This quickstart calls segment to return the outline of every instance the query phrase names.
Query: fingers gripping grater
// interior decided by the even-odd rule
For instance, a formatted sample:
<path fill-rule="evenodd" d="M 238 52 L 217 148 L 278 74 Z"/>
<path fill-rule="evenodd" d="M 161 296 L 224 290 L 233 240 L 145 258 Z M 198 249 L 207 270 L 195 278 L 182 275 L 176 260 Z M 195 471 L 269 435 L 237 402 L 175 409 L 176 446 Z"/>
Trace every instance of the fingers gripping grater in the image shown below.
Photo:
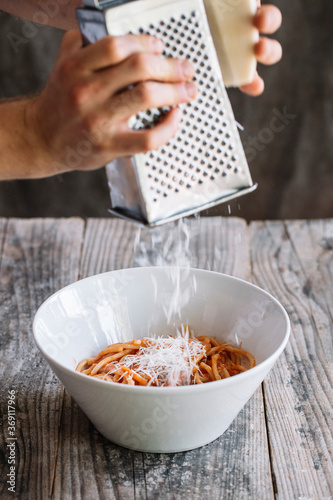
<path fill-rule="evenodd" d="M 257 187 L 252 181 L 232 110 L 224 85 L 202 0 L 140 0 L 110 1 L 84 0 L 85 8 L 78 9 L 77 15 L 85 43 L 92 43 L 107 35 L 150 34 L 163 40 L 165 49 L 163 56 L 169 57 L 189 58 L 195 69 L 195 81 L 199 89 L 198 98 L 187 104 L 182 104 L 183 118 L 178 131 L 168 144 L 154 151 L 114 160 L 106 166 L 112 208 L 110 212 L 120 217 L 152 227 L 211 207 L 250 192 Z M 170 108 L 148 109 L 132 117 L 129 124 L 132 129 L 137 130 L 154 126 Z"/>

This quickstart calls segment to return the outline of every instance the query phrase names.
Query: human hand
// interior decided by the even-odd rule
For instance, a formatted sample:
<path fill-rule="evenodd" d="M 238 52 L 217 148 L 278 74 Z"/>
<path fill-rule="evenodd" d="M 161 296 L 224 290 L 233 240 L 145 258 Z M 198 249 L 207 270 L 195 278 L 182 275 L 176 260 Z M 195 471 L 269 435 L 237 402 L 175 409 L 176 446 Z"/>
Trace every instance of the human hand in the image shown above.
<path fill-rule="evenodd" d="M 281 27 L 282 17 L 280 10 L 273 5 L 265 5 L 261 6 L 259 1 L 259 7 L 254 17 L 254 25 L 262 34 L 273 34 Z M 278 62 L 282 56 L 282 47 L 278 41 L 265 37 L 261 37 L 254 48 L 255 54 L 258 62 L 267 65 L 272 65 Z M 240 87 L 240 90 L 251 96 L 259 96 L 264 90 L 264 80 L 256 73 L 254 80 L 250 84 Z"/>
<path fill-rule="evenodd" d="M 87 47 L 82 47 L 81 34 L 77 31 L 72 31 L 65 34 L 57 59 L 46 86 L 41 95 L 30 102 L 26 114 L 27 123 L 32 127 L 44 153 L 44 159 L 52 168 L 48 175 L 73 170 L 85 170 L 99 168 L 117 157 L 126 156 L 157 148 L 168 142 L 175 133 L 181 119 L 181 109 L 174 107 L 157 126 L 147 130 L 134 131 L 128 128 L 129 118 L 140 111 L 155 107 L 174 106 L 192 99 L 197 95 L 197 88 L 191 80 L 194 74 L 193 66 L 186 60 L 162 58 L 163 43 L 154 37 L 129 35 L 118 37 L 107 37 Z"/>

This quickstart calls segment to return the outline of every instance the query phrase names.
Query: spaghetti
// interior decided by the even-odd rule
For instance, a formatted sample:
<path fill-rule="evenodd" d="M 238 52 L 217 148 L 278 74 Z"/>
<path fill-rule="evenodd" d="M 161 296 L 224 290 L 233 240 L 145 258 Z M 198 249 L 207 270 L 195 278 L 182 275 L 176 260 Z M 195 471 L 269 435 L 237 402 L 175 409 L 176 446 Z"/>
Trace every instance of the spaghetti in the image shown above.
<path fill-rule="evenodd" d="M 172 337 L 145 338 L 123 343 L 118 343 L 110 345 L 96 356 L 82 360 L 77 367 L 77 371 L 92 377 L 112 382 L 130 385 L 153 386 L 175 386 L 200 384 L 223 379 L 241 373 L 255 366 L 255 361 L 252 355 L 239 347 L 234 347 L 227 343 L 222 342 L 208 336 L 190 337 L 186 334 L 182 336 Z"/>

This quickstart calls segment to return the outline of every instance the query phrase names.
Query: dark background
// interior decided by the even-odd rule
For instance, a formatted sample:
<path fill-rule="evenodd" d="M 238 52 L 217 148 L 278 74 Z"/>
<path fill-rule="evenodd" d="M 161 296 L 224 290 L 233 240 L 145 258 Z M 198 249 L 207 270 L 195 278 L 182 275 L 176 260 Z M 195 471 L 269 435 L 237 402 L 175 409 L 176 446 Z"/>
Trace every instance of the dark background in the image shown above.
<path fill-rule="evenodd" d="M 248 158 L 253 179 L 260 184 L 256 192 L 231 203 L 231 214 L 249 219 L 304 218 L 333 217 L 333 0 L 283 0 L 274 2 L 283 12 L 283 25 L 276 37 L 282 44 L 284 52 L 283 60 L 276 66 L 258 68 L 265 80 L 267 89 L 261 97 L 253 98 L 244 95 L 236 89 L 229 92 L 236 119 L 246 128 L 241 135 Z M 0 182 L 0 216 L 28 217 L 47 216 L 72 216 L 93 217 L 106 216 L 110 204 L 104 169 L 93 172 L 76 172 L 41 180 Z M 56 55 L 63 32 L 59 30 L 38 25 L 31 26 L 0 11 L 0 97 L 10 97 L 39 91 L 44 85 Z M 270 123 L 275 114 L 284 110 L 295 117 L 289 119 L 280 132 L 273 132 Z M 208 211 L 210 215 L 230 213 L 226 204 Z M 10 42 L 17 37 L 23 37 L 24 41 L 15 52 Z"/>

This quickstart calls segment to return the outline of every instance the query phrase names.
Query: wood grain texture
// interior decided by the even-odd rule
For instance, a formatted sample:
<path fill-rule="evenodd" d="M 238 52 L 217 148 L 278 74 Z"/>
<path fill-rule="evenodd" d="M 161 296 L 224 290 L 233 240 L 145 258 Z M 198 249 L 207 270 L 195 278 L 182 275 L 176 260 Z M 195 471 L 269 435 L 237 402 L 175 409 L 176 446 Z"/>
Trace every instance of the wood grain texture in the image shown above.
<path fill-rule="evenodd" d="M 268 429 L 277 498 L 312 498 L 331 499 L 333 492 L 333 400 L 332 385 L 333 371 L 332 320 L 333 221 L 251 223 L 250 227 L 253 274 L 255 282 L 276 296 L 286 308 L 292 323 L 291 339 L 279 361 L 264 384 Z"/>
<path fill-rule="evenodd" d="M 331 500 L 333 491 L 333 418 L 332 405 L 333 353 L 332 338 L 333 220 L 252 223 L 249 230 L 243 220 L 213 218 L 188 220 L 151 231 L 143 230 L 118 220 L 88 220 L 84 237 L 85 224 L 81 219 L 53 220 L 0 220 L 0 293 L 1 355 L 5 362 L 0 364 L 1 387 L 0 392 L 2 426 L 0 453 L 0 498 L 105 499 L 213 499 L 318 499 Z M 124 449 L 109 442 L 100 435 L 62 387 L 40 356 L 31 336 L 32 318 L 37 308 L 51 293 L 79 277 L 135 265 L 170 265 L 174 264 L 209 269 L 251 279 L 278 298 L 286 308 L 291 319 L 293 330 L 290 342 L 264 384 L 264 397 L 259 389 L 224 435 L 209 445 L 186 453 L 168 454 L 145 454 Z M 8 495 L 5 481 L 8 465 L 6 461 L 6 409 L 8 389 L 15 389 L 17 404 L 17 496 Z M 183 250 L 182 259 L 178 260 L 179 245 Z"/>
<path fill-rule="evenodd" d="M 115 498 L 134 498 L 133 464 L 132 453 L 110 443 L 98 433 L 84 414 L 66 392 L 64 404 L 56 471 L 52 498 L 61 500 L 99 498 L 111 500 Z M 82 278 L 99 273 L 132 266 L 134 255 L 133 250 L 137 226 L 115 219 L 88 219 L 83 246 L 80 274 Z"/>
<path fill-rule="evenodd" d="M 58 220 L 37 219 L 33 220 L 9 220 L 4 244 L 0 280 L 1 307 L 0 311 L 2 364 L 0 364 L 1 390 L 1 435 L 0 498 L 24 498 L 44 499 L 49 497 L 52 486 L 57 451 L 63 396 L 63 389 L 40 354 L 32 338 L 32 322 L 34 314 L 41 303 L 56 290 L 77 279 L 81 244 L 83 236 L 84 222 L 79 219 Z M 16 438 L 16 496 L 7 491 L 6 476 L 8 472 L 6 442 L 7 436 L 7 410 L 8 390 L 16 390 Z"/>
<path fill-rule="evenodd" d="M 139 230 L 137 226 L 131 223 L 123 221 L 119 219 L 113 219 L 88 219 L 83 248 L 82 263 L 80 271 L 81 277 L 86 277 L 91 275 L 118 269 L 131 267 L 133 264 L 133 256 L 134 242 Z"/>
<path fill-rule="evenodd" d="M 7 226 L 7 219 L 3 218 L 0 218 L 0 266 L 1 264 L 1 259 L 3 247 L 5 239 L 6 232 Z"/>
<path fill-rule="evenodd" d="M 261 390 L 258 390 L 232 425 L 221 438 L 202 448 L 185 453 L 169 454 L 145 454 L 124 449 L 109 442 L 98 433 L 72 400 L 66 396 L 64 406 L 53 495 L 57 499 L 83 499 L 100 497 L 104 499 L 196 499 L 273 498 L 264 412 Z M 144 265 L 164 265 L 181 264 L 234 274 L 246 279 L 250 278 L 249 248 L 246 223 L 239 219 L 228 219 L 215 218 L 202 220 L 193 219 L 149 231 L 145 229 L 140 231 L 134 226 L 119 221 L 88 220 L 83 250 L 81 275 L 85 276 L 121 267 Z M 182 263 L 177 260 L 177 244 L 183 246 L 184 252 Z"/>

